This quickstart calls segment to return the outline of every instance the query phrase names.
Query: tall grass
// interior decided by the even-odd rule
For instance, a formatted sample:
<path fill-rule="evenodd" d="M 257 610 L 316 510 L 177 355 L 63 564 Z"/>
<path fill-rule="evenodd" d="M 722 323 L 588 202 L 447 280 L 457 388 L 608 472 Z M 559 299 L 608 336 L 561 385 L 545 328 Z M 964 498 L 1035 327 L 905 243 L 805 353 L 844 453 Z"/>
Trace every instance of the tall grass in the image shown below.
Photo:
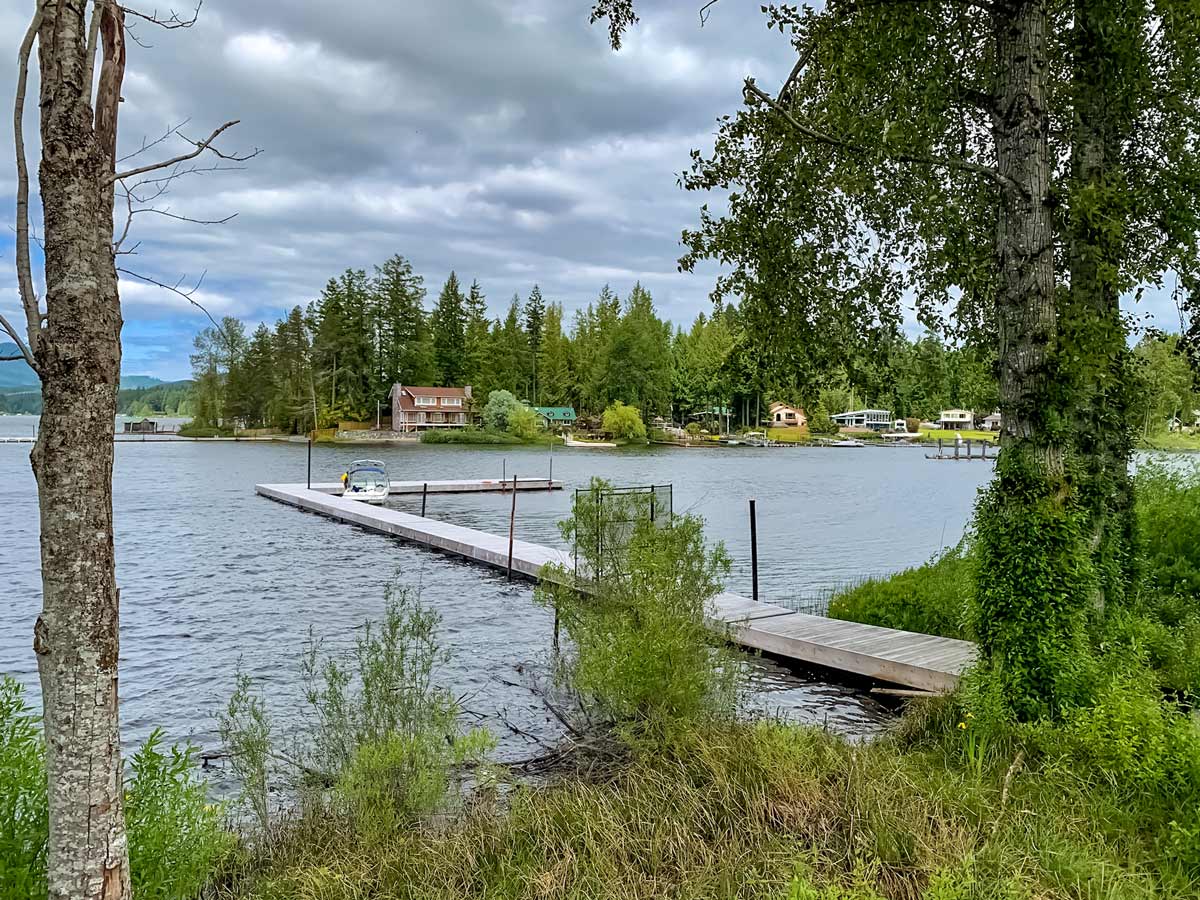
<path fill-rule="evenodd" d="M 961 544 L 929 562 L 888 577 L 870 579 L 836 593 L 830 600 L 828 613 L 830 617 L 903 630 L 969 640 L 970 606 L 973 594 L 974 570 L 965 544 Z"/>
<path fill-rule="evenodd" d="M 958 740 L 923 738 L 904 748 L 895 740 L 857 747 L 817 730 L 762 723 L 713 725 L 680 732 L 654 754 L 638 755 L 613 779 L 599 783 L 573 779 L 549 786 L 520 788 L 503 803 L 487 800 L 444 828 L 395 832 L 388 843 L 366 848 L 329 823 L 311 822 L 249 881 L 229 886 L 230 896 L 265 898 L 594 898 L 843 898 L 849 900 L 940 898 L 1178 898 L 1193 897 L 1200 884 L 1142 812 L 1101 780 L 1050 755 L 1013 765 L 1016 751 L 996 752 L 976 774 L 963 768 Z"/>

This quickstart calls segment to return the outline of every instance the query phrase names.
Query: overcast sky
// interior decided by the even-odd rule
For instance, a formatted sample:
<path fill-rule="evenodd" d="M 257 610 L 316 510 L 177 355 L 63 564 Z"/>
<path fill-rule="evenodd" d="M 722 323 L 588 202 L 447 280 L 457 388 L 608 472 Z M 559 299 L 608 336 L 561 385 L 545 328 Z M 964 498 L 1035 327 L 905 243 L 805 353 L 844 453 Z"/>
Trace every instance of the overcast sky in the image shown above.
<path fill-rule="evenodd" d="M 187 136 L 203 136 L 225 119 L 242 119 L 223 144 L 229 150 L 263 149 L 244 171 L 194 176 L 169 196 L 170 211 L 205 219 L 238 213 L 228 225 L 206 228 L 144 215 L 135 223 L 142 246 L 127 265 L 168 280 L 208 270 L 200 297 L 212 313 L 272 322 L 288 307 L 314 299 L 328 278 L 351 266 L 368 268 L 396 252 L 410 259 L 433 297 L 451 268 L 466 282 L 478 277 L 496 315 L 515 291 L 525 296 L 534 282 L 570 311 L 589 302 L 606 282 L 624 296 L 638 279 L 650 289 L 665 316 L 684 323 L 707 306 L 714 270 L 689 276 L 676 273 L 680 231 L 695 224 L 702 197 L 681 191 L 675 182 L 692 148 L 710 148 L 717 116 L 735 110 L 745 74 L 778 81 L 790 67 L 787 41 L 766 31 L 757 0 L 723 0 L 703 29 L 691 0 L 641 3 L 642 21 L 618 54 L 608 49 L 604 25 L 588 26 L 589 0 L 360 0 L 352 4 L 288 0 L 208 0 L 194 29 L 171 32 L 137 31 L 152 48 L 131 46 L 120 121 L 123 153 L 188 118 Z M 124 279 L 125 372 L 187 377 L 189 340 L 204 318 L 178 297 Z M 31 0 L 0 0 L 0 28 L 11 60 L 26 25 Z M 14 185 L 11 134 L 5 126 L 0 171 L 0 210 L 12 222 Z M 17 307 L 10 226 L 0 238 L 5 271 L 0 284 L 0 307 L 11 314 Z M 0 77 L 0 96 L 12 97 L 12 65 L 6 63 Z M 25 132 L 36 138 L 35 102 Z"/>
<path fill-rule="evenodd" d="M 226 119 L 242 119 L 221 146 L 230 151 L 262 150 L 243 170 L 184 178 L 165 201 L 172 212 L 207 220 L 238 213 L 229 224 L 207 228 L 145 215 L 134 223 L 140 253 L 125 263 L 164 281 L 208 271 L 199 297 L 213 314 L 273 323 L 288 307 L 314 299 L 326 281 L 347 267 L 368 267 L 400 252 L 425 278 L 431 302 L 449 271 L 481 280 L 494 316 L 535 282 L 570 311 L 588 303 L 606 282 L 624 296 L 638 279 L 650 289 L 663 315 L 684 324 L 707 307 L 715 269 L 676 273 L 680 231 L 695 224 L 702 196 L 681 191 L 675 183 L 693 148 L 709 150 L 718 116 L 736 110 L 746 74 L 775 86 L 792 66 L 788 40 L 765 29 L 759 0 L 721 0 L 701 28 L 697 0 L 640 0 L 641 21 L 618 54 L 609 49 L 604 25 L 588 26 L 589 0 L 364 0 L 343 4 L 305 0 L 206 0 L 196 27 L 178 31 L 137 30 L 150 49 L 130 45 L 121 116 L 122 153 L 187 119 L 184 135 L 201 138 Z M 206 320 L 178 296 L 123 279 L 125 373 L 186 378 L 192 335 Z M 0 0 L 0 30 L 12 61 L 33 0 Z M 0 309 L 11 315 L 17 310 L 11 226 L 0 232 Z M 11 223 L 14 200 L 11 119 L 4 117 L 0 172 L 0 214 Z M 32 170 L 37 171 L 36 103 L 30 102 L 26 128 Z M 0 97 L 12 97 L 13 65 L 0 69 Z M 1161 299 L 1151 305 L 1168 328 L 1175 324 Z M 169 156 L 186 148 L 177 140 L 159 148 Z"/>

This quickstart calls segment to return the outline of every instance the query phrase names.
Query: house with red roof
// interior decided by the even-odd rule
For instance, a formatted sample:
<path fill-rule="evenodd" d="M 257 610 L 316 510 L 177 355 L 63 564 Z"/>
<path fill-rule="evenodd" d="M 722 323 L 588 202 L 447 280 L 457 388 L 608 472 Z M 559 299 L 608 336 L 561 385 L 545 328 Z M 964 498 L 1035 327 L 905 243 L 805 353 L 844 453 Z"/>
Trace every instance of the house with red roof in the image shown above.
<path fill-rule="evenodd" d="M 399 432 L 427 430 L 433 428 L 463 428 L 469 423 L 472 394 L 471 386 L 452 387 L 407 386 L 394 383 L 390 394 L 392 410 L 392 429 Z"/>

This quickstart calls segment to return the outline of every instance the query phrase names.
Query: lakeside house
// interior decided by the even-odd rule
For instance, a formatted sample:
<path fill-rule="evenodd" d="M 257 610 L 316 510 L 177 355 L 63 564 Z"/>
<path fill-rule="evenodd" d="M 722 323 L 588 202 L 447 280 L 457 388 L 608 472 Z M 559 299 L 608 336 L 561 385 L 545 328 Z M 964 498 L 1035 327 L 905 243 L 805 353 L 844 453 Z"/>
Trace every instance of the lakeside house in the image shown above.
<path fill-rule="evenodd" d="M 468 423 L 469 408 L 472 398 L 471 386 L 453 387 L 407 386 L 394 384 L 390 394 L 392 410 L 392 430 L 399 432 L 419 431 L 440 428 L 464 428 Z"/>
<path fill-rule="evenodd" d="M 981 429 L 989 431 L 999 431 L 1001 427 L 1001 414 L 997 411 L 985 417 L 981 422 Z"/>
<path fill-rule="evenodd" d="M 574 407 L 549 407 L 533 406 L 533 410 L 538 416 L 543 427 L 550 428 L 573 427 L 578 419 Z"/>
<path fill-rule="evenodd" d="M 974 426 L 974 414 L 972 410 L 954 409 L 940 411 L 938 426 L 943 430 L 971 430 Z"/>
<path fill-rule="evenodd" d="M 892 410 L 868 409 L 848 411 L 829 416 L 840 428 L 861 429 L 882 432 L 890 430 L 893 426 Z"/>
<path fill-rule="evenodd" d="M 793 427 L 800 428 L 807 426 L 807 418 L 803 409 L 779 402 L 774 402 L 769 405 L 769 419 L 772 427 Z"/>

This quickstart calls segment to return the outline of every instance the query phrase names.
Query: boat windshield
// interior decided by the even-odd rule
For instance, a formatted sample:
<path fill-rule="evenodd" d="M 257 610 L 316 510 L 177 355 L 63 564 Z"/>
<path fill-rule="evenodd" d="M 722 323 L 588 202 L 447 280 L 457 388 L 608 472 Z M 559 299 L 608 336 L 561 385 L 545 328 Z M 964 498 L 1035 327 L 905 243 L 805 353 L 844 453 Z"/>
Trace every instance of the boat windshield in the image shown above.
<path fill-rule="evenodd" d="M 363 491 L 376 492 L 383 491 L 388 488 L 388 479 L 386 473 L 382 468 L 370 467 L 354 468 L 349 474 L 347 485 L 347 492 L 359 492 Z"/>

